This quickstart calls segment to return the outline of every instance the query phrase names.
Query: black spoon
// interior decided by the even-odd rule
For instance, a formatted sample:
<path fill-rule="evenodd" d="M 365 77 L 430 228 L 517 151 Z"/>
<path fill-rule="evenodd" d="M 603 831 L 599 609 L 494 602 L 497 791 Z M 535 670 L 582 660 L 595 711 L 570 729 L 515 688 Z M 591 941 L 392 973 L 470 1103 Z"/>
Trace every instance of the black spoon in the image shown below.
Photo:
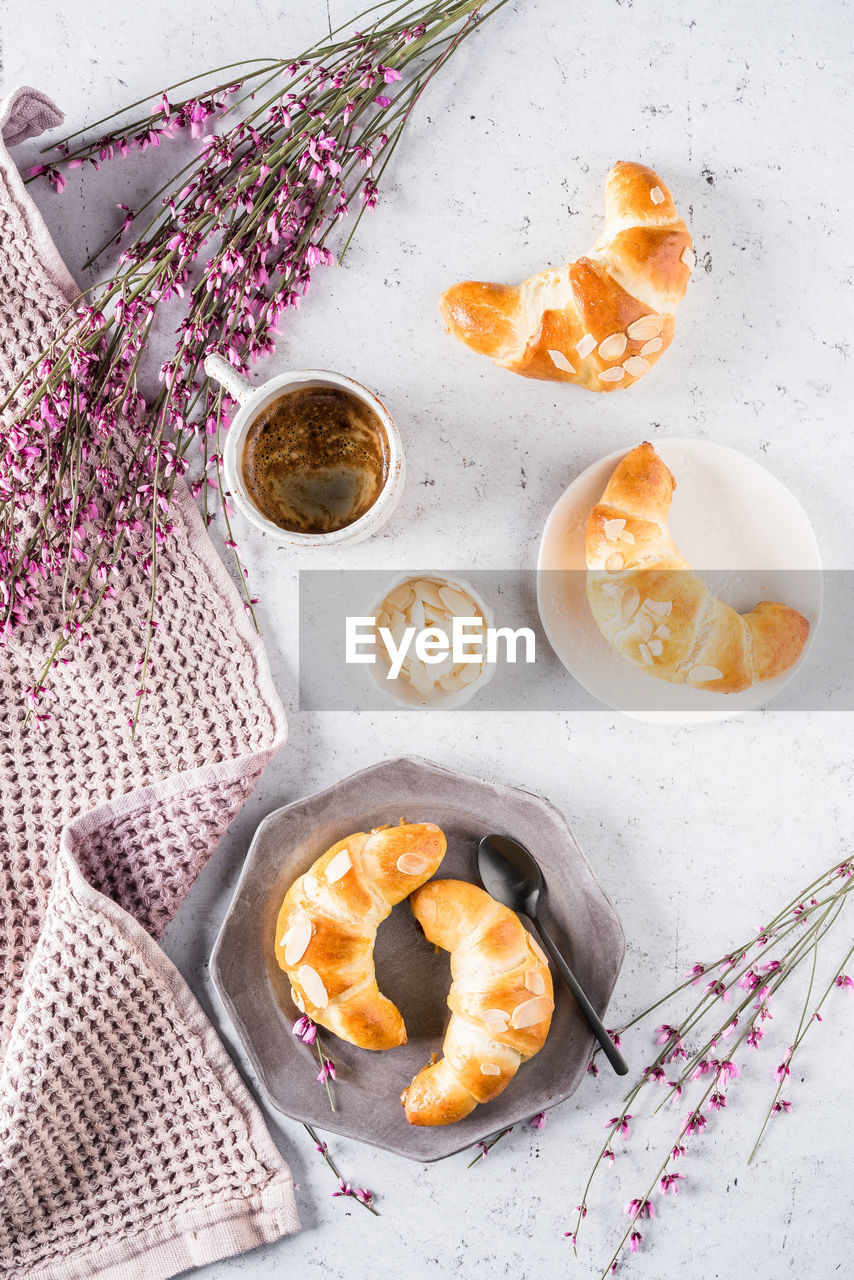
<path fill-rule="evenodd" d="M 482 883 L 491 896 L 512 910 L 523 913 L 534 922 L 547 950 L 573 995 L 582 1013 L 595 1035 L 610 1064 L 618 1075 L 626 1075 L 630 1068 L 612 1040 L 568 964 L 538 917 L 538 906 L 545 886 L 542 873 L 532 854 L 520 842 L 505 836 L 490 834 L 481 839 L 478 849 L 478 868 Z"/>

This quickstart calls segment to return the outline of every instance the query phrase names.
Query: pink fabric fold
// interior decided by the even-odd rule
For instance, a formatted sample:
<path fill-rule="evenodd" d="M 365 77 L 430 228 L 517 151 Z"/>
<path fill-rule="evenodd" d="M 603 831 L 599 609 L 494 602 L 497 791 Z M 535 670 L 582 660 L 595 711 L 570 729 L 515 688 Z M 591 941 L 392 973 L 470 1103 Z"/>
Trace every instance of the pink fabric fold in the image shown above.
<path fill-rule="evenodd" d="M 263 650 L 183 484 L 173 504 L 174 534 L 161 556 L 157 650 L 152 688 L 134 741 L 126 724 L 136 688 L 140 619 L 144 616 L 151 582 L 131 561 L 117 582 L 117 598 L 103 607 L 88 628 L 91 636 L 53 676 L 52 718 L 43 734 L 24 724 L 23 687 L 31 685 L 63 615 L 48 587 L 37 620 L 0 652 L 0 1274 L 32 1280 L 159 1280 L 299 1230 L 291 1178 L 231 1060 L 187 987 L 156 942 L 275 750 L 285 741 L 285 720 Z M 50 98 L 25 88 L 3 102 L 0 117 L 0 401 L 43 349 L 76 289 L 6 149 L 63 119 Z"/>

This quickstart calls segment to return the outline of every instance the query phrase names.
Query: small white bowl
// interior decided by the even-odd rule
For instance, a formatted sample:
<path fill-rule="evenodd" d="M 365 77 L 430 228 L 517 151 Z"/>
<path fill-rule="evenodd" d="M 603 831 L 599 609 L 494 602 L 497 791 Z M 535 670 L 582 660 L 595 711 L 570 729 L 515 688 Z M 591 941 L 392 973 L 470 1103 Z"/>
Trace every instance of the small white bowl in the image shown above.
<path fill-rule="evenodd" d="M 334 372 L 322 370 L 286 371 L 255 388 L 218 354 L 210 354 L 204 362 L 207 375 L 219 382 L 238 403 L 239 408 L 227 432 L 223 452 L 223 471 L 226 488 L 240 512 L 258 529 L 273 536 L 279 544 L 300 547 L 321 547 L 349 545 L 359 542 L 375 533 L 393 514 L 401 495 L 405 478 L 405 461 L 401 439 L 393 419 L 378 397 L 355 380 Z M 318 386 L 331 387 L 346 391 L 366 404 L 378 417 L 384 429 L 389 446 L 388 473 L 382 490 L 369 510 L 351 524 L 329 533 L 309 534 L 287 530 L 267 518 L 254 503 L 246 490 L 242 473 L 242 453 L 247 432 L 261 411 L 287 391 Z"/>
<path fill-rule="evenodd" d="M 403 674 L 390 681 L 386 675 L 388 668 L 381 655 L 383 651 L 377 648 L 377 662 L 365 666 L 375 685 L 383 692 L 408 709 L 429 710 L 451 710 L 465 705 L 493 678 L 496 664 L 481 663 L 481 673 L 471 683 L 456 690 L 445 690 L 436 685 L 430 694 L 420 693 Z M 408 573 L 391 581 L 367 613 L 375 618 L 389 594 L 398 586 L 420 580 L 436 581 L 458 589 L 471 598 L 486 629 L 494 626 L 494 614 L 481 595 L 462 579 L 437 573 L 426 572 L 421 574 Z"/>

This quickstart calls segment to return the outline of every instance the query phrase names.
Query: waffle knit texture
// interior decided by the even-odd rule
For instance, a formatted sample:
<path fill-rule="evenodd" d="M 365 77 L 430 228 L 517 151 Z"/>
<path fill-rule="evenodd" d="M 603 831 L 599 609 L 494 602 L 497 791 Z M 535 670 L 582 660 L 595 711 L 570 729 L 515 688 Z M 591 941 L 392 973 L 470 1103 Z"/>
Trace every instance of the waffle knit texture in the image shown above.
<path fill-rule="evenodd" d="M 22 695 L 52 647 L 62 616 L 61 602 L 47 592 L 36 619 L 0 649 L 0 1275 L 37 1280 L 159 1280 L 299 1230 L 291 1177 L 224 1048 L 182 979 L 156 942 L 283 737 L 286 723 L 262 649 L 185 486 L 179 486 L 169 515 L 175 531 L 160 555 L 155 675 L 135 741 L 126 725 L 137 685 L 141 619 L 146 616 L 151 584 L 135 558 L 120 572 L 114 600 L 104 603 L 88 627 L 92 642 L 74 647 L 74 661 L 54 668 L 52 716 L 44 733 L 26 725 Z M 63 120 L 52 101 L 25 88 L 0 103 L 0 402 L 44 348 L 76 289 L 6 149 Z"/>

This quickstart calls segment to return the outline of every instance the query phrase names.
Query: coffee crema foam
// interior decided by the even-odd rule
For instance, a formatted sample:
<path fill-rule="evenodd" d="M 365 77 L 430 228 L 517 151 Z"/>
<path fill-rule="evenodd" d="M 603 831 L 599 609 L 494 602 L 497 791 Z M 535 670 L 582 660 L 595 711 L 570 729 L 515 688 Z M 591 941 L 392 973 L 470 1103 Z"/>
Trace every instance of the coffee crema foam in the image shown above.
<path fill-rule="evenodd" d="M 334 387 L 318 386 L 287 391 L 262 410 L 247 432 L 242 455 L 242 476 L 249 498 L 262 514 L 286 531 L 310 534 L 325 534 L 347 527 L 367 512 L 379 497 L 388 476 L 388 440 L 378 415 L 359 397 Z"/>

